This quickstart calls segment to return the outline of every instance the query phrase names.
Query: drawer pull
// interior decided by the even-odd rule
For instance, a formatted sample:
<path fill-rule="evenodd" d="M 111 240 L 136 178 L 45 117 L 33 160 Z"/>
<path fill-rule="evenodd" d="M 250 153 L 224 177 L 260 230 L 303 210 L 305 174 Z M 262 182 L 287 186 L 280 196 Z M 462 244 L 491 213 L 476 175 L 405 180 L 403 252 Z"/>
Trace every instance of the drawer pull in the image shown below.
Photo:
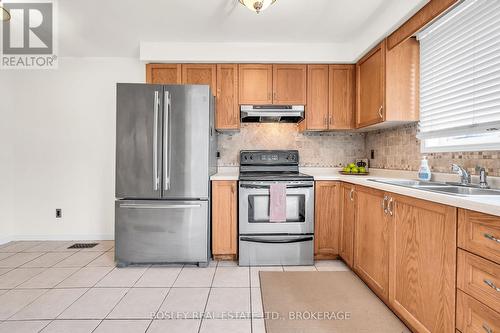
<path fill-rule="evenodd" d="M 482 326 L 485 331 L 485 332 L 490 333 L 494 333 L 492 329 L 486 324 L 483 324 Z"/>
<path fill-rule="evenodd" d="M 491 280 L 483 280 L 484 283 L 493 289 L 497 292 L 500 292 L 500 288 L 495 285 Z"/>
<path fill-rule="evenodd" d="M 490 234 L 485 233 L 484 236 L 485 238 L 489 239 L 498 243 L 500 243 L 500 239 Z"/>

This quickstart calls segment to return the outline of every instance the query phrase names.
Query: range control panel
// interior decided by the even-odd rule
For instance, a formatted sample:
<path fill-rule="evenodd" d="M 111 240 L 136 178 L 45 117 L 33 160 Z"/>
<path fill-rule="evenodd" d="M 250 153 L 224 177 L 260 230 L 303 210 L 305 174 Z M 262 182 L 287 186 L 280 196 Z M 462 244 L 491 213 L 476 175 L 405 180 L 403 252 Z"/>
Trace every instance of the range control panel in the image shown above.
<path fill-rule="evenodd" d="M 240 164 L 243 165 L 298 165 L 299 159 L 299 154 L 297 150 L 270 150 L 252 151 L 246 150 L 240 152 Z"/>

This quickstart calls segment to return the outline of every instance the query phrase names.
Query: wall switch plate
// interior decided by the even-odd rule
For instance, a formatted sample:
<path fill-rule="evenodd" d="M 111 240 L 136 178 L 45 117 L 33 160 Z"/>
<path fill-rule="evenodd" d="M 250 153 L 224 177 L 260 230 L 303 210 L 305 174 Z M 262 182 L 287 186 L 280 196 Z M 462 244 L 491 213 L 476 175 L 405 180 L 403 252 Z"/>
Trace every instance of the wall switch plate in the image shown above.
<path fill-rule="evenodd" d="M 62 209 L 58 208 L 56 210 L 56 218 L 62 218 Z"/>

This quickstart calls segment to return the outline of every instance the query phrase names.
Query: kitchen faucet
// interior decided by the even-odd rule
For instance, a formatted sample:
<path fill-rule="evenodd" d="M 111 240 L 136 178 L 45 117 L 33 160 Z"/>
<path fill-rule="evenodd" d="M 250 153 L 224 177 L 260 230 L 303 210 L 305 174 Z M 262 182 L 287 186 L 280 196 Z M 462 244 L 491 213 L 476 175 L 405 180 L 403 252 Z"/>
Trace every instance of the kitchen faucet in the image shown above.
<path fill-rule="evenodd" d="M 456 164 L 452 164 L 451 169 L 452 171 L 456 173 L 461 177 L 460 181 L 460 185 L 462 185 L 467 186 L 471 184 L 471 175 L 462 167 Z"/>

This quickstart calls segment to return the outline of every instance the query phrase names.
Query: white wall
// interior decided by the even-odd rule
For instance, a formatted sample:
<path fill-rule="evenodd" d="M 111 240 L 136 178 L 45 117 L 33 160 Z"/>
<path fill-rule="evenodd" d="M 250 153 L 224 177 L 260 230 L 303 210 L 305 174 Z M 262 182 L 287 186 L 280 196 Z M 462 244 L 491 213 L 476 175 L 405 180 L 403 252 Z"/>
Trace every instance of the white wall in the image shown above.
<path fill-rule="evenodd" d="M 115 100 L 115 82 L 144 82 L 144 64 L 137 59 L 121 58 L 61 58 L 58 70 L 1 71 L 0 79 L 0 241 L 19 239 L 108 239 L 113 237 L 114 229 Z M 63 208 L 63 219 L 55 219 L 55 208 Z"/>

